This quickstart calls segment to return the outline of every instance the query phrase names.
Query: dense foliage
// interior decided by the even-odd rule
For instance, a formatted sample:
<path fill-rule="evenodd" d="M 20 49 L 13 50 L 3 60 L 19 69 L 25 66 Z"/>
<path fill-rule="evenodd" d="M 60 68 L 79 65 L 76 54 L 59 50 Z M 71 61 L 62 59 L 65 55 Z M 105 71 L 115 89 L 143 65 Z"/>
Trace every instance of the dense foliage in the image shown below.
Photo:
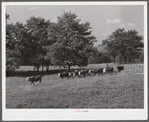
<path fill-rule="evenodd" d="M 122 62 L 132 62 L 138 59 L 141 61 L 143 61 L 143 36 L 140 36 L 136 30 L 132 30 L 126 31 L 123 29 L 118 29 L 114 32 L 106 39 L 102 41 L 105 47 L 106 51 L 98 51 L 96 47 L 94 47 L 94 42 L 96 42 L 96 38 L 92 34 L 91 26 L 89 22 L 83 23 L 78 18 L 76 14 L 69 12 L 64 12 L 62 15 L 57 17 L 57 22 L 55 23 L 40 17 L 35 17 L 33 16 L 28 19 L 24 25 L 20 22 L 16 22 L 15 24 L 11 23 L 7 24 L 10 18 L 9 14 L 6 14 L 6 67 L 9 71 L 13 71 L 20 65 L 30 65 L 35 67 L 38 72 L 41 65 L 42 69 L 46 66 L 48 72 L 49 69 L 49 65 L 61 66 L 70 70 L 70 66 L 78 66 L 80 67 L 89 65 L 87 64 L 99 63 Z"/>
<path fill-rule="evenodd" d="M 38 17 L 30 17 L 30 19 L 26 20 L 26 24 L 23 25 L 22 23 L 18 22 L 15 24 L 7 24 L 6 31 L 7 29 L 7 37 L 6 41 L 7 57 L 8 59 L 12 58 L 16 59 L 18 64 L 23 65 L 32 65 L 36 67 L 38 72 L 40 66 L 45 67 L 43 66 L 47 66 L 47 71 L 49 65 L 56 65 L 65 67 L 69 69 L 69 71 L 71 66 L 87 66 L 88 64 L 88 59 L 93 49 L 93 45 L 96 40 L 96 39 L 92 34 L 91 36 L 92 31 L 89 29 L 91 29 L 90 24 L 89 22 L 83 23 L 81 23 L 81 20 L 74 14 L 70 12 L 64 12 L 62 16 L 57 18 L 58 19 L 57 23 L 50 22 L 50 20 L 45 20 L 44 18 Z M 8 61 L 7 64 L 8 66 Z"/>
<path fill-rule="evenodd" d="M 118 29 L 110 35 L 106 40 L 103 40 L 103 44 L 106 45 L 107 52 L 113 57 L 114 61 L 115 64 L 116 58 L 117 57 L 118 61 L 119 59 L 121 63 L 122 59 L 125 63 L 129 62 L 133 62 L 143 57 L 142 54 L 143 56 L 143 49 L 144 45 L 143 40 L 143 36 L 140 36 L 136 30 L 130 30 L 126 31 L 123 29 Z"/>

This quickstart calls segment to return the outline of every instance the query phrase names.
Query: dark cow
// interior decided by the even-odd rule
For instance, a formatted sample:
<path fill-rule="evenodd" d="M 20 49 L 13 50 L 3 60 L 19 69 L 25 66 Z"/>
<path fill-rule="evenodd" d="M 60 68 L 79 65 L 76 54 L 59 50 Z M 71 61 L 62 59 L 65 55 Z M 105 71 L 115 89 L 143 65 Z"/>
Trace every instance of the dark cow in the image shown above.
<path fill-rule="evenodd" d="M 95 73 L 94 72 L 93 69 L 89 69 L 88 71 L 88 75 L 91 76 Z"/>
<path fill-rule="evenodd" d="M 36 82 L 40 81 L 40 84 L 42 82 L 42 78 L 41 75 L 36 75 L 38 76 L 33 76 L 26 78 L 28 79 L 26 80 L 31 82 L 30 86 L 31 84 L 35 85 L 34 82 Z"/>
<path fill-rule="evenodd" d="M 79 71 L 77 70 L 76 69 L 73 73 L 73 78 L 76 77 L 80 76 L 79 75 Z"/>
<path fill-rule="evenodd" d="M 84 70 L 79 71 L 79 76 L 87 77 L 85 76 L 89 74 L 89 70 L 88 69 L 84 69 Z"/>
<path fill-rule="evenodd" d="M 69 78 L 69 74 L 70 76 L 69 72 L 61 72 L 63 73 L 58 73 L 58 76 L 62 78 L 62 79 L 66 77 L 67 77 L 68 80 Z"/>
<path fill-rule="evenodd" d="M 103 74 L 103 69 L 105 68 L 102 68 L 98 69 L 94 69 L 93 71 L 94 75 L 99 74 L 97 75 L 102 74 Z"/>
<path fill-rule="evenodd" d="M 74 72 L 69 72 L 69 77 L 75 78 L 74 77 Z"/>
<path fill-rule="evenodd" d="M 117 68 L 119 72 L 125 69 L 124 68 L 123 66 L 122 66 L 117 66 Z"/>
<path fill-rule="evenodd" d="M 114 72 L 114 68 L 112 67 L 107 67 L 106 70 L 107 74 L 108 72 L 112 72 L 113 73 Z"/>

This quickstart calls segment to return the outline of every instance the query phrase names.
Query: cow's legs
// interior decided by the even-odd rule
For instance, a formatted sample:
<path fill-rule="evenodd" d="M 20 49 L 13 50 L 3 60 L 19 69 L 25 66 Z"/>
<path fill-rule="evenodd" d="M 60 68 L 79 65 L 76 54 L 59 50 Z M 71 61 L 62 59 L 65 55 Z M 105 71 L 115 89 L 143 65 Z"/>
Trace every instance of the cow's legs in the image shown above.
<path fill-rule="evenodd" d="M 35 85 L 33 80 L 32 82 L 31 80 L 31 82 L 30 86 L 31 84 Z"/>
<path fill-rule="evenodd" d="M 32 80 L 30 85 L 33 83 Z"/>

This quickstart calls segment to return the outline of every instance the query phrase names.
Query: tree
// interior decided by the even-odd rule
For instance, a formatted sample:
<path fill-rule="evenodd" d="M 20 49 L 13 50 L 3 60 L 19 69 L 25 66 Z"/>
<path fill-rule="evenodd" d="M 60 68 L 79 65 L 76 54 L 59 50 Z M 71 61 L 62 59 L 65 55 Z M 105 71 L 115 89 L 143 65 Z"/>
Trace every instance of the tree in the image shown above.
<path fill-rule="evenodd" d="M 17 32 L 17 25 L 12 24 L 8 24 L 7 21 L 8 20 L 10 19 L 9 16 L 10 18 L 9 14 L 6 13 L 6 75 L 10 75 L 9 76 L 13 74 L 15 71 L 15 70 L 19 68 L 19 64 L 20 60 L 17 58 L 15 57 L 18 56 L 19 58 L 19 53 L 17 49 L 17 38 L 15 36 L 15 32 Z"/>
<path fill-rule="evenodd" d="M 10 16 L 7 12 L 5 16 L 6 16 L 6 25 L 7 23 L 7 22 L 10 18 Z"/>
<path fill-rule="evenodd" d="M 7 57 L 12 57 L 17 59 L 19 60 L 21 64 L 25 64 L 28 63 L 28 59 L 32 56 L 32 53 L 34 49 L 32 49 L 32 43 L 30 41 L 30 36 L 27 32 L 24 25 L 22 23 L 18 22 L 14 25 L 15 24 L 11 24 L 7 25 L 6 29 L 8 33 L 7 41 L 6 42 L 7 53 L 9 56 Z"/>
<path fill-rule="evenodd" d="M 47 62 L 44 57 L 46 56 L 48 50 L 48 46 L 52 44 L 53 43 L 49 35 L 48 34 L 48 29 L 50 26 L 51 22 L 48 20 L 43 19 L 45 18 L 37 17 L 33 17 L 35 16 L 31 17 L 26 22 L 26 26 L 25 24 L 27 31 L 27 32 L 30 36 L 30 40 L 29 38 L 30 43 L 32 43 L 32 47 L 31 48 L 33 49 L 32 54 L 33 55 L 29 57 L 30 64 L 33 64 L 37 69 L 37 71 L 39 71 L 39 67 L 42 66 L 42 70 L 45 65 L 47 65 L 49 64 L 44 62 Z"/>
<path fill-rule="evenodd" d="M 130 30 L 126 31 L 123 29 L 117 29 L 116 31 L 111 34 L 113 35 L 110 35 L 107 39 L 106 46 L 107 46 L 106 48 L 110 55 L 112 55 L 114 59 L 114 63 L 115 61 L 115 59 L 117 55 L 121 55 L 123 58 L 125 63 L 127 63 L 128 56 L 129 57 L 133 57 L 133 60 L 137 58 L 138 58 L 139 52 L 142 51 L 143 46 L 144 46 L 142 41 L 143 37 L 144 36 L 140 36 L 136 30 Z"/>
<path fill-rule="evenodd" d="M 21 24 L 23 23 L 18 22 L 15 24 L 7 24 L 6 31 L 6 35 L 7 39 L 6 40 L 7 56 L 8 58 L 12 57 L 18 59 L 21 65 L 32 65 L 36 67 L 38 72 L 40 66 L 42 65 L 42 66 L 46 65 L 43 63 L 45 62 L 43 59 L 47 52 L 47 48 L 46 47 L 51 44 L 51 42 L 47 33 L 48 32 L 47 30 L 48 26 L 49 28 L 50 22 L 45 20 L 45 19 L 38 17 L 40 18 L 31 17 L 31 18 L 27 20 L 25 25 Z M 47 62 L 46 64 L 48 64 Z M 42 68 L 43 70 L 43 67 Z"/>
<path fill-rule="evenodd" d="M 76 15 L 70 12 L 64 12 L 62 16 L 58 18 L 57 24 L 56 24 L 54 29 L 51 31 L 54 33 L 56 33 L 56 42 L 50 46 L 50 50 L 48 54 L 48 57 L 51 57 L 51 61 L 53 65 L 57 64 L 68 68 L 69 71 L 70 69 L 70 67 L 73 66 L 77 65 L 78 66 L 87 66 L 88 62 L 87 62 L 90 55 L 90 50 L 92 50 L 93 44 L 96 40 L 96 38 L 95 37 L 91 35 L 91 30 L 90 32 L 91 26 L 90 28 L 90 23 L 86 22 L 87 23 L 80 23 L 81 20 L 78 19 Z"/>
<path fill-rule="evenodd" d="M 102 44 L 104 47 L 107 43 L 107 39 L 103 39 L 105 40 L 102 40 Z"/>

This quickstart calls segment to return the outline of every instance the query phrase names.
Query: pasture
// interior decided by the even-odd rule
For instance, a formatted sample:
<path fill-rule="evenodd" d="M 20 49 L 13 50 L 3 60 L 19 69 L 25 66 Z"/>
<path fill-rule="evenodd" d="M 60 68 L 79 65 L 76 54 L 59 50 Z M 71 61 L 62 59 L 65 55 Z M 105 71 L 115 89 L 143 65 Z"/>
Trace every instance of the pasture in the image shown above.
<path fill-rule="evenodd" d="M 43 75 L 41 83 L 35 81 L 35 86 L 30 84 L 29 82 L 22 81 L 27 77 L 6 77 L 6 108 L 92 108 L 99 108 L 97 109 L 104 108 L 144 108 L 144 77 L 143 64 L 126 64 L 128 65 L 123 65 L 125 70 L 121 72 L 117 73 L 106 74 L 89 77 L 81 78 L 70 78 L 68 81 L 65 77 L 63 80 L 55 74 L 47 75 Z M 89 65 L 88 68 L 105 68 L 107 64 L 97 64 L 95 65 Z M 109 66 L 113 66 L 115 71 L 117 71 L 117 64 L 109 64 Z M 29 69 L 24 67 L 19 70 L 23 70 Z"/>

